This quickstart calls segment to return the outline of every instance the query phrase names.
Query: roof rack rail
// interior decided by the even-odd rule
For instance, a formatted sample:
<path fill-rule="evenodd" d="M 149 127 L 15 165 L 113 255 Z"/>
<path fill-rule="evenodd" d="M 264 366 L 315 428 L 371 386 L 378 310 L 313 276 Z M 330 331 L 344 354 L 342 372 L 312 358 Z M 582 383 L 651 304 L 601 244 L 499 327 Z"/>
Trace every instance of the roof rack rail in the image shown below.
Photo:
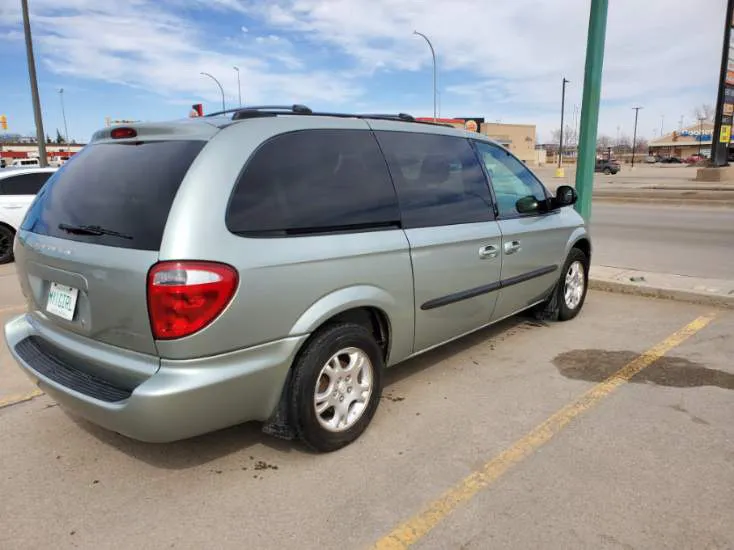
<path fill-rule="evenodd" d="M 307 115 L 331 117 L 385 120 L 399 121 L 442 126 L 451 126 L 443 123 L 429 121 L 419 120 L 407 113 L 388 114 L 382 113 L 368 113 L 364 114 L 354 113 L 322 112 L 315 112 L 305 105 L 299 104 L 291 105 L 271 105 L 245 106 L 212 113 L 206 116 L 210 117 L 233 113 L 232 120 L 238 120 L 254 118 L 269 117 L 280 115 Z"/>
<path fill-rule="evenodd" d="M 312 110 L 307 106 L 300 104 L 295 104 L 291 105 L 270 105 L 244 106 L 220 111 L 208 114 L 207 117 L 219 116 L 220 115 L 232 113 L 238 113 L 244 111 L 280 111 L 291 112 L 295 114 L 311 114 Z"/>

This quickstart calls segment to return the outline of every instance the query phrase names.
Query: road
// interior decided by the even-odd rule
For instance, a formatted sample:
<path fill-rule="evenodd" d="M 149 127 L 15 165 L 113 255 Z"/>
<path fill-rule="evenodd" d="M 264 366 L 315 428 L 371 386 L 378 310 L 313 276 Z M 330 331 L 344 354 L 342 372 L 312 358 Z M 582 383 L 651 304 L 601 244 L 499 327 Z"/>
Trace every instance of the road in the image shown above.
<path fill-rule="evenodd" d="M 734 209 L 707 207 L 691 207 L 621 204 L 594 202 L 591 228 L 594 245 L 594 264 L 657 272 L 709 278 L 734 279 Z"/>

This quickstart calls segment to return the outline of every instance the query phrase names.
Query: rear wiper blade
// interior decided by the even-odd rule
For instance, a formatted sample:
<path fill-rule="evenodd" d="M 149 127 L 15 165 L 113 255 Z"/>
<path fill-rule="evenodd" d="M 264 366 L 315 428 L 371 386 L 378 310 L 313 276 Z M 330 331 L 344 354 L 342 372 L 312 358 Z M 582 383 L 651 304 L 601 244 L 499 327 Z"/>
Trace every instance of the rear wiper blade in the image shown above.
<path fill-rule="evenodd" d="M 60 229 L 73 234 L 100 235 L 106 235 L 113 236 L 125 239 L 133 239 L 133 236 L 104 228 L 98 225 L 74 225 L 62 223 L 57 226 Z"/>

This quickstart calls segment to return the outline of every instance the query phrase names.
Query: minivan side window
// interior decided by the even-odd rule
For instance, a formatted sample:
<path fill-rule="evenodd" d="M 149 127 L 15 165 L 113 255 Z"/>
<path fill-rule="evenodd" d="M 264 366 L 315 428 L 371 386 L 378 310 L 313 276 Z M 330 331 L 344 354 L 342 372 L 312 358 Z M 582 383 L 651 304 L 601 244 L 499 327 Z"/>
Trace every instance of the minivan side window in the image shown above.
<path fill-rule="evenodd" d="M 21 174 L 0 180 L 0 195 L 36 195 L 47 180 L 53 174 L 50 172 L 36 172 L 38 173 Z"/>
<path fill-rule="evenodd" d="M 500 218 L 517 217 L 522 215 L 517 211 L 516 204 L 518 200 L 525 197 L 532 196 L 539 201 L 546 201 L 548 197 L 543 186 L 526 166 L 509 152 L 498 146 L 490 143 L 475 141 L 477 151 L 485 166 L 494 192 Z"/>
<path fill-rule="evenodd" d="M 363 231 L 399 227 L 400 217 L 396 194 L 383 157 L 372 133 L 368 130 L 314 129 L 279 135 L 267 141 L 252 155 L 234 188 L 226 215 L 226 227 L 235 234 L 257 237 L 273 237 L 291 235 L 310 235 L 322 233 Z"/>
<path fill-rule="evenodd" d="M 398 194 L 404 228 L 427 227 L 489 221 L 495 219 L 490 192 L 485 176 L 469 141 L 463 138 L 442 135 L 387 131 L 378 131 L 376 135 L 387 160 Z"/>

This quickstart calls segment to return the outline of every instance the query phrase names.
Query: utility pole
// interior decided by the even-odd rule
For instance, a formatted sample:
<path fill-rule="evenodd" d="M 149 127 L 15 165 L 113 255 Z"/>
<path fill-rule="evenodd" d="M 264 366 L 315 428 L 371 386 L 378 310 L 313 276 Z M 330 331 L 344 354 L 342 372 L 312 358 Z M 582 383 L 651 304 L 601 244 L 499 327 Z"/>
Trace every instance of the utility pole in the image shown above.
<path fill-rule="evenodd" d="M 437 119 L 437 68 L 435 51 L 431 42 L 427 36 L 415 30 L 413 34 L 420 36 L 425 40 L 429 47 L 432 55 L 433 65 L 433 122 L 435 123 Z"/>
<path fill-rule="evenodd" d="M 636 138 L 638 119 L 638 115 L 639 111 L 643 107 L 637 106 L 632 108 L 635 112 L 635 118 L 633 134 L 632 155 L 631 164 L 631 168 L 634 169 L 635 156 L 636 142 Z"/>
<path fill-rule="evenodd" d="M 68 131 L 67 121 L 65 113 L 64 96 L 64 89 L 60 87 L 59 91 L 62 113 L 64 127 L 65 133 L 66 144 L 69 145 L 70 143 Z"/>
<path fill-rule="evenodd" d="M 35 64 L 29 15 L 28 0 L 21 0 L 24 31 L 30 84 L 31 88 L 33 106 L 40 166 L 47 167 L 48 163 L 46 150 L 45 135 L 43 125 L 37 81 Z"/>
<path fill-rule="evenodd" d="M 200 74 L 208 77 L 215 81 L 215 82 L 218 86 L 220 90 L 222 98 L 222 111 L 226 111 L 225 102 L 225 97 L 223 88 L 220 82 L 212 75 L 206 72 L 201 72 Z"/>
<path fill-rule="evenodd" d="M 596 151 L 596 145 L 601 88 L 605 38 L 608 7 L 608 0 L 591 0 L 587 42 L 582 106 L 580 128 L 580 143 L 575 185 L 578 197 L 575 209 L 590 223 Z"/>
<path fill-rule="evenodd" d="M 564 77 L 563 76 L 562 83 L 562 91 L 561 114 L 561 125 L 560 130 L 559 149 L 558 168 L 556 172 L 556 177 L 564 177 L 562 166 L 563 146 L 564 123 L 565 101 L 565 94 L 566 84 L 571 82 Z"/>
<path fill-rule="evenodd" d="M 235 66 L 233 67 L 237 74 L 238 96 L 238 107 L 242 107 L 241 85 L 240 80 L 240 71 L 239 67 Z"/>
<path fill-rule="evenodd" d="M 660 137 L 662 137 L 664 132 L 664 115 L 665 114 L 661 115 L 661 120 L 660 133 Z"/>

